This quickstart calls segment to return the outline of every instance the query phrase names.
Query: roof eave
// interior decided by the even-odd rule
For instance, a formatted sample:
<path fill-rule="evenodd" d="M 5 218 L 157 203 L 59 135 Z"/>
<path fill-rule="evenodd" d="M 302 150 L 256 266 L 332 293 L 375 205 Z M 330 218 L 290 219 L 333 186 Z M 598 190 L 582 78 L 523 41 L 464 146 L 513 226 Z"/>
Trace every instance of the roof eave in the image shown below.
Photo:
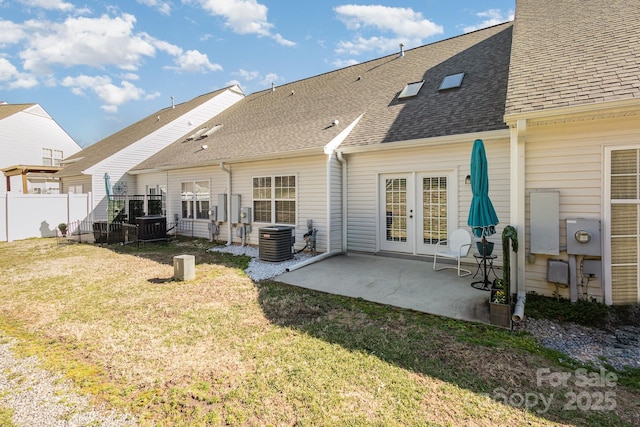
<path fill-rule="evenodd" d="M 199 162 L 193 162 L 176 165 L 169 165 L 150 168 L 137 169 L 128 171 L 129 175 L 137 175 L 149 173 L 160 172 L 201 167 L 217 166 L 221 163 L 230 164 L 235 164 L 259 161 L 265 161 L 278 159 L 304 157 L 314 155 L 326 155 L 322 146 L 285 152 L 281 152 L 250 156 L 241 156 L 215 159 Z"/>
<path fill-rule="evenodd" d="M 525 120 L 529 122 L 543 122 L 552 119 L 563 118 L 567 119 L 605 113 L 609 115 L 614 115 L 632 111 L 640 112 L 640 98 L 633 98 L 621 100 L 609 101 L 563 107 L 551 108 L 539 110 L 517 113 L 505 114 L 504 121 L 507 125 L 512 126 L 516 124 L 519 120 Z"/>

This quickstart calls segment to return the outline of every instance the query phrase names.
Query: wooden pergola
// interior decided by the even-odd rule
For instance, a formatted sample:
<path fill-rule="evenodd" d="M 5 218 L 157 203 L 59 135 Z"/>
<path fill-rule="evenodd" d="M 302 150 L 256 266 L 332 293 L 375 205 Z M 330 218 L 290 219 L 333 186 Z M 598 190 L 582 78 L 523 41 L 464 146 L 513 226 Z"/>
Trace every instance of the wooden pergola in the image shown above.
<path fill-rule="evenodd" d="M 7 191 L 11 191 L 11 182 L 10 178 L 13 176 L 22 175 L 22 189 L 24 194 L 28 194 L 28 177 L 37 177 L 39 178 L 46 177 L 55 173 L 62 169 L 62 167 L 56 166 L 23 165 L 18 165 L 1 169 L 6 178 L 6 185 Z M 56 179 L 51 175 L 51 180 Z"/>

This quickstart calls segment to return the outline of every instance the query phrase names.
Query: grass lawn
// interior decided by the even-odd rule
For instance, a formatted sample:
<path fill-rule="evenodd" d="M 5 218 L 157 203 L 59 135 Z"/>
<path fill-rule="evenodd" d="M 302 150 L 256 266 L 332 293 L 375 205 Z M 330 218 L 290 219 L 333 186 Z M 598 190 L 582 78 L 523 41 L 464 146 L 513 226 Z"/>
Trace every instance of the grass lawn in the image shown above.
<path fill-rule="evenodd" d="M 0 339 L 17 338 L 14 350 L 20 356 L 38 355 L 46 369 L 62 373 L 96 401 L 137 415 L 141 425 L 386 425 L 516 426 L 523 425 L 627 426 L 640 425 L 640 390 L 637 372 L 617 372 L 615 384 L 602 385 L 599 372 L 586 374 L 560 354 L 538 346 L 530 336 L 484 325 L 473 324 L 298 288 L 271 281 L 253 283 L 243 271 L 250 259 L 207 251 L 211 244 L 202 240 L 180 240 L 165 244 L 102 247 L 86 244 L 57 246 L 55 239 L 34 239 L 0 244 Z M 197 278 L 186 282 L 173 282 L 173 255 L 195 254 Z M 552 381 L 563 373 L 569 380 L 559 385 Z M 0 422 L 11 412 L 0 408 Z"/>

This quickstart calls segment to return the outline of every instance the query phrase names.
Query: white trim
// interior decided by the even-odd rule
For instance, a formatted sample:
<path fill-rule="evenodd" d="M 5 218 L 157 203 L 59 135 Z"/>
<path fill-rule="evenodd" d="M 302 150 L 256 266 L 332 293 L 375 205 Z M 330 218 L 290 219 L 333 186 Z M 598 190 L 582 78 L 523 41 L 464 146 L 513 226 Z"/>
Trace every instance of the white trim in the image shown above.
<path fill-rule="evenodd" d="M 611 179 L 611 158 L 612 152 L 627 149 L 640 150 L 640 144 L 626 144 L 622 145 L 608 145 L 604 146 L 604 164 L 602 168 L 604 172 L 603 183 L 603 203 L 602 222 L 601 226 L 602 230 L 602 234 L 601 238 L 603 247 L 602 252 L 603 276 L 605 304 L 609 305 L 613 304 L 612 275 L 611 234 L 611 207 L 612 203 L 610 187 Z M 640 279 L 638 285 L 638 302 L 640 302 Z"/>

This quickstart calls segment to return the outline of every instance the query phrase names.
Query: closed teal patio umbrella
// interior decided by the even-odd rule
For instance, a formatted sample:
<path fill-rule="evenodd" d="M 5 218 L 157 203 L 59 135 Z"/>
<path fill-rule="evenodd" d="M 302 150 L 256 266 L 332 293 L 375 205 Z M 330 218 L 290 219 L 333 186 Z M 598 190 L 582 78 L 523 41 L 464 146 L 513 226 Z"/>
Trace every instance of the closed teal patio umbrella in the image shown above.
<path fill-rule="evenodd" d="M 484 144 L 480 138 L 474 141 L 471 158 L 470 167 L 470 172 L 472 192 L 473 196 L 471 202 L 468 219 L 468 224 L 471 228 L 474 235 L 482 238 L 483 247 L 486 244 L 486 237 L 492 235 L 496 232 L 495 228 L 499 221 L 492 203 L 489 197 L 489 188 L 488 165 Z M 483 259 L 485 271 L 482 289 L 488 290 L 490 288 L 486 272 L 486 259 L 483 252 Z"/>

